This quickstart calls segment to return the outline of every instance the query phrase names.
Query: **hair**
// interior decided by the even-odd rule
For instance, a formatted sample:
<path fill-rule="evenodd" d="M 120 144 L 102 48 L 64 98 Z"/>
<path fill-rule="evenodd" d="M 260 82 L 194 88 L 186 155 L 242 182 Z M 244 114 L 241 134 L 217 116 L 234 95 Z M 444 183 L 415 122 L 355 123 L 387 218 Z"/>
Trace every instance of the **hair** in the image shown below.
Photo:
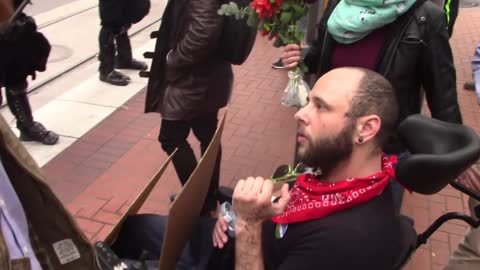
<path fill-rule="evenodd" d="M 360 69 L 366 74 L 361 80 L 357 91 L 351 102 L 350 109 L 347 113 L 347 117 L 354 121 L 361 117 L 369 115 L 377 115 L 381 120 L 381 126 L 379 131 L 376 136 L 376 144 L 381 147 L 386 144 L 394 133 L 396 129 L 398 118 L 398 107 L 397 98 L 394 90 L 391 84 L 381 75 L 373 71 L 365 69 Z"/>

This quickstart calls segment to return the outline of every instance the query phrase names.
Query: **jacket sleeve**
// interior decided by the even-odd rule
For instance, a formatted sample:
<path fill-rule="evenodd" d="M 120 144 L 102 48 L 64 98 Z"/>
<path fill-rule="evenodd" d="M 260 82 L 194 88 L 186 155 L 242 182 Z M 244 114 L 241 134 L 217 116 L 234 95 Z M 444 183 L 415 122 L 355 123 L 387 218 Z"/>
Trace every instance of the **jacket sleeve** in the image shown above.
<path fill-rule="evenodd" d="M 197 64 L 202 62 L 213 54 L 217 47 L 219 38 L 222 31 L 223 23 L 223 17 L 217 14 L 217 11 L 220 5 L 218 0 L 195 0 L 193 1 L 189 1 L 188 6 L 190 14 L 190 21 L 184 36 L 180 39 L 175 48 L 169 56 L 167 60 L 167 68 L 175 68 L 186 67 Z"/>
<path fill-rule="evenodd" d="M 456 82 L 456 73 L 453 61 L 452 51 L 449 42 L 449 36 L 447 30 L 447 26 L 442 12 L 437 12 L 438 16 L 432 13 L 430 20 L 425 23 L 428 23 L 426 37 L 421 54 L 422 60 L 422 72 L 421 76 L 429 108 L 433 117 L 440 120 L 455 123 L 462 123 L 462 119 L 457 99 Z M 427 2 L 426 4 L 432 4 Z"/>

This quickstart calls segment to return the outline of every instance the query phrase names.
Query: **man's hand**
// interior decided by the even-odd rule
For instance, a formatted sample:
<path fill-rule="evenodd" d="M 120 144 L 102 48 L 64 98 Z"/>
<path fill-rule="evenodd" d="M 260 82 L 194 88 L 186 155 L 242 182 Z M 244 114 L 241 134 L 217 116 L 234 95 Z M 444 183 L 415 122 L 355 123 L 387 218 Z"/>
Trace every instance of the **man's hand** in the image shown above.
<path fill-rule="evenodd" d="M 277 203 L 272 203 L 273 182 L 259 177 L 255 178 L 251 177 L 244 180 L 240 180 L 235 187 L 233 194 L 233 206 L 236 216 L 235 233 L 236 231 L 235 260 L 235 270 L 264 270 L 264 266 L 262 254 L 262 243 L 261 239 L 262 229 L 262 221 L 281 214 L 287 205 L 290 199 L 290 195 L 288 191 L 288 184 L 284 184 L 281 191 L 281 196 Z"/>
<path fill-rule="evenodd" d="M 301 48 L 298 44 L 288 44 L 288 45 L 284 47 L 284 50 L 281 57 L 285 69 L 292 69 L 298 66 L 299 62 L 300 62 L 302 53 Z"/>
<path fill-rule="evenodd" d="M 281 196 L 277 203 L 272 203 L 273 182 L 270 180 L 266 180 L 260 177 L 255 178 L 250 177 L 245 180 L 240 180 L 235 187 L 233 194 L 233 206 L 237 219 L 237 225 L 240 222 L 245 222 L 248 224 L 259 224 L 266 220 L 279 215 L 283 212 L 290 199 L 290 195 L 288 189 L 288 184 L 284 184 L 281 191 Z"/>
<path fill-rule="evenodd" d="M 474 190 L 472 191 L 480 192 L 480 166 L 479 164 L 475 164 L 472 166 L 463 173 L 458 177 L 459 182 L 464 185 L 468 188 Z"/>
<path fill-rule="evenodd" d="M 218 247 L 216 248 L 222 249 L 227 242 L 228 241 L 228 237 L 226 233 L 227 229 L 227 225 L 220 212 L 219 214 L 214 229 L 212 236 L 213 243 L 214 247 Z"/>

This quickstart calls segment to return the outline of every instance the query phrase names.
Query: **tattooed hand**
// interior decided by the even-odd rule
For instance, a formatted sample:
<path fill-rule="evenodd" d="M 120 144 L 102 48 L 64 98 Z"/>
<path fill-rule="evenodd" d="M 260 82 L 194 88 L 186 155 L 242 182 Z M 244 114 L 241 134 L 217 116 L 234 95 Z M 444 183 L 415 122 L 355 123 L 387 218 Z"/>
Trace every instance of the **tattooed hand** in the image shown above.
<path fill-rule="evenodd" d="M 271 201 L 273 189 L 273 182 L 270 180 L 266 180 L 260 177 L 255 178 L 250 177 L 245 180 L 240 180 L 236 186 L 233 195 L 233 206 L 237 219 L 249 223 L 260 223 L 275 216 L 280 215 L 284 210 L 290 199 L 290 195 L 288 189 L 288 185 L 286 184 L 282 187 L 280 199 L 275 204 Z"/>

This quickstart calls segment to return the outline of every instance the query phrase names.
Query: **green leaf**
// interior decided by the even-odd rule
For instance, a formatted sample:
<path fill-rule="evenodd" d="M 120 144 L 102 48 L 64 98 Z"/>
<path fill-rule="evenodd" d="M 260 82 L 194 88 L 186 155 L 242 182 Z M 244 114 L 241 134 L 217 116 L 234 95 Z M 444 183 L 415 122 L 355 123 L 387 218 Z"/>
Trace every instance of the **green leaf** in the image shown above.
<path fill-rule="evenodd" d="M 293 7 L 295 11 L 295 13 L 300 14 L 302 14 L 303 16 L 305 9 L 303 6 L 297 5 L 293 5 Z"/>
<path fill-rule="evenodd" d="M 292 14 L 288 12 L 282 12 L 280 18 L 281 23 L 284 24 L 288 24 L 290 21 L 292 17 Z"/>
<path fill-rule="evenodd" d="M 234 2 L 230 2 L 229 5 L 232 10 L 236 11 L 240 11 L 239 6 Z"/>
<path fill-rule="evenodd" d="M 296 38 L 295 43 L 299 44 L 297 43 L 300 43 L 304 38 L 304 33 L 302 31 L 298 31 L 296 32 L 295 33 L 295 40 Z"/>
<path fill-rule="evenodd" d="M 248 9 L 248 14 L 247 25 L 254 27 L 258 25 L 259 24 L 259 20 L 255 11 L 256 10 L 251 9 L 249 11 Z"/>

